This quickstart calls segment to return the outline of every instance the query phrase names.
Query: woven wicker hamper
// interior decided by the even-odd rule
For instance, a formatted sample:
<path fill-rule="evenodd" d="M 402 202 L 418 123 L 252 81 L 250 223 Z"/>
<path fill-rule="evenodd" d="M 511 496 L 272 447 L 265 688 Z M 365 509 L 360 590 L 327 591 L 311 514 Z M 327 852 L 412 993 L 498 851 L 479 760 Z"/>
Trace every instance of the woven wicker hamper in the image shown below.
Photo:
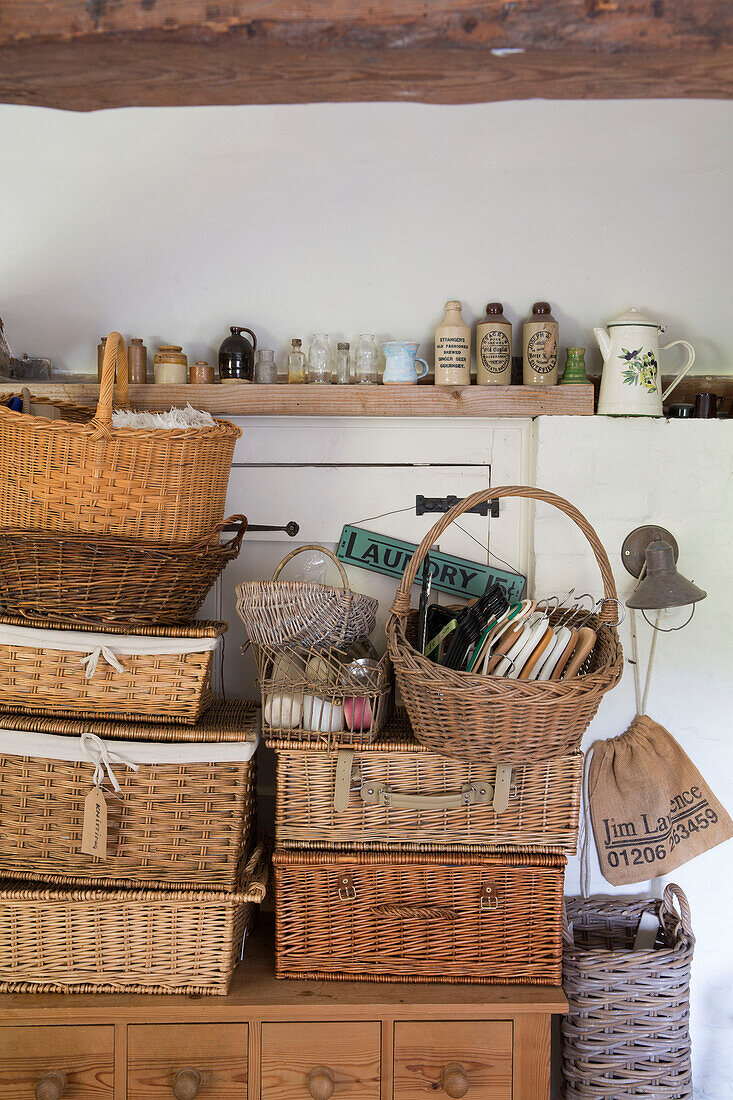
<path fill-rule="evenodd" d="M 65 884 L 236 891 L 247 859 L 255 819 L 256 741 L 207 745 L 102 740 L 85 732 L 77 739 L 64 736 L 3 730 L 0 719 L 0 866 L 4 877 Z M 103 786 L 108 809 L 106 857 L 92 856 L 81 852 L 86 799 L 97 781 Z M 257 711 L 251 710 L 251 725 L 257 725 Z"/>
<path fill-rule="evenodd" d="M 101 993 L 114 992 L 170 994 L 226 994 L 257 906 L 265 897 L 268 871 L 263 849 L 260 845 L 248 860 L 239 892 L 234 895 L 217 892 L 130 890 L 103 888 L 45 887 L 30 883 L 0 880 L 0 992 L 40 993 L 45 992 Z"/>
<path fill-rule="evenodd" d="M 562 959 L 561 924 L 565 858 L 560 853 L 535 850 L 523 853 L 508 850 L 487 856 L 416 853 L 303 852 L 276 849 L 273 857 L 276 907 L 276 973 L 277 977 L 418 982 L 560 984 Z"/>
<path fill-rule="evenodd" d="M 172 626 L 157 627 L 108 625 L 102 630 L 80 624 L 70 629 L 67 624 L 0 616 L 0 711 L 37 712 L 80 717 L 177 721 L 193 725 L 212 701 L 211 676 L 214 650 L 220 646 L 227 623 L 194 622 L 184 627 Z"/>
<path fill-rule="evenodd" d="M 565 1100 L 691 1100 L 693 1095 L 689 1025 L 689 983 L 694 944 L 688 900 L 678 885 L 667 885 L 662 900 L 617 898 L 566 899 L 569 924 L 564 933 L 563 985 L 569 1001 L 569 1012 L 562 1020 L 562 1058 Z M 632 950 L 641 915 L 646 912 L 658 915 L 663 945 L 651 950 Z"/>
<path fill-rule="evenodd" d="M 330 752 L 327 746 L 299 746 L 290 741 L 267 740 L 277 751 L 277 791 L 276 840 L 278 845 L 301 848 L 474 851 L 500 846 L 557 848 L 568 854 L 575 853 L 578 831 L 582 755 L 578 753 L 535 765 L 521 766 L 506 770 L 509 786 L 502 799 L 496 766 L 465 762 L 431 752 L 414 739 L 405 710 L 399 710 L 374 744 L 354 749 L 344 747 Z"/>

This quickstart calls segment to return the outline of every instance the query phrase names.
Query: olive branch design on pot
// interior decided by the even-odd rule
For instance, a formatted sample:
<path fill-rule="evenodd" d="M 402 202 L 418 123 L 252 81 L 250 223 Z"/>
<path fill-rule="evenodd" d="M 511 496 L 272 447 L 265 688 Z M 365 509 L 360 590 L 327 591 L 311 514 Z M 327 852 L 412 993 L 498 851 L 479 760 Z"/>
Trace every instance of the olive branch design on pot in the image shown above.
<path fill-rule="evenodd" d="M 622 347 L 619 358 L 626 362 L 626 368 L 622 371 L 623 383 L 629 385 L 641 385 L 648 393 L 655 393 L 657 389 L 658 366 L 655 356 L 650 350 L 642 354 L 642 348 L 631 351 Z"/>

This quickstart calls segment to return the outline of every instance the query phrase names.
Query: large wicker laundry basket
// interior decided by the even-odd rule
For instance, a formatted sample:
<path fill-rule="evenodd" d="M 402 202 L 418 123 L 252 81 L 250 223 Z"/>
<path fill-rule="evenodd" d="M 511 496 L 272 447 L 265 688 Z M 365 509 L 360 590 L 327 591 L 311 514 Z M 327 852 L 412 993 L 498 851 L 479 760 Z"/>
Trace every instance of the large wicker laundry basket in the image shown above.
<path fill-rule="evenodd" d="M 569 1012 L 562 1020 L 564 1100 L 689 1100 L 693 1097 L 689 1024 L 689 983 L 694 944 L 688 900 L 678 885 L 667 885 L 662 901 L 645 899 L 567 898 L 568 925 L 564 933 L 563 985 L 569 1001 Z M 650 950 L 632 950 L 641 917 L 647 911 L 659 916 L 661 946 Z"/>
<path fill-rule="evenodd" d="M 116 428 L 112 426 L 113 393 L 117 374 L 116 405 L 129 408 L 126 346 L 119 332 L 108 335 L 97 412 L 88 424 L 28 415 L 0 406 L 0 528 L 32 529 L 66 533 L 113 534 L 170 544 L 191 542 L 208 534 L 222 519 L 235 442 L 241 430 L 227 421 L 217 421 L 213 427 L 177 429 Z"/>

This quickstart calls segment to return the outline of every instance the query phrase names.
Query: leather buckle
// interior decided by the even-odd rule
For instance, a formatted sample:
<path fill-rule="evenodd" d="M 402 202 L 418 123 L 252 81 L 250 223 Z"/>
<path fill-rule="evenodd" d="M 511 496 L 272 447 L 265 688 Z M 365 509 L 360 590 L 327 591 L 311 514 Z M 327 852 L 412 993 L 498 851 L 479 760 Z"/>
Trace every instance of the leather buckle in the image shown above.
<path fill-rule="evenodd" d="M 490 885 L 482 885 L 480 895 L 480 909 L 483 911 L 494 910 L 499 907 L 499 899 Z"/>
<path fill-rule="evenodd" d="M 338 884 L 338 896 L 341 901 L 352 900 L 356 900 L 356 891 L 352 873 L 347 872 L 339 875 L 337 880 Z"/>

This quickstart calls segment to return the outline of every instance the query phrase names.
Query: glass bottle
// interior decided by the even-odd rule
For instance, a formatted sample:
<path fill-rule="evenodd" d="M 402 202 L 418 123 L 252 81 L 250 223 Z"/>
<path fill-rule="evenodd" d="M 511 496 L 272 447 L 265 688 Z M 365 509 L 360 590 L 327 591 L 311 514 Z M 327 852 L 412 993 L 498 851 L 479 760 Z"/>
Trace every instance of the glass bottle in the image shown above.
<path fill-rule="evenodd" d="M 340 385 L 350 385 L 350 346 L 349 342 L 340 342 L 337 344 L 336 367 L 336 383 Z"/>
<path fill-rule="evenodd" d="M 356 383 L 363 383 L 374 384 L 378 382 L 379 349 L 374 334 L 362 334 L 359 338 L 356 353 Z"/>
<path fill-rule="evenodd" d="M 255 368 L 255 382 L 259 384 L 276 384 L 278 380 L 277 367 L 274 357 L 274 350 L 270 349 L 259 349 L 257 353 L 257 360 Z"/>
<path fill-rule="evenodd" d="M 302 384 L 307 382 L 306 357 L 302 350 L 302 341 L 294 338 L 291 342 L 292 351 L 288 354 L 288 383 Z"/>
<path fill-rule="evenodd" d="M 308 383 L 331 384 L 333 380 L 334 366 L 334 353 L 328 335 L 323 333 L 313 335 L 308 357 Z"/>

